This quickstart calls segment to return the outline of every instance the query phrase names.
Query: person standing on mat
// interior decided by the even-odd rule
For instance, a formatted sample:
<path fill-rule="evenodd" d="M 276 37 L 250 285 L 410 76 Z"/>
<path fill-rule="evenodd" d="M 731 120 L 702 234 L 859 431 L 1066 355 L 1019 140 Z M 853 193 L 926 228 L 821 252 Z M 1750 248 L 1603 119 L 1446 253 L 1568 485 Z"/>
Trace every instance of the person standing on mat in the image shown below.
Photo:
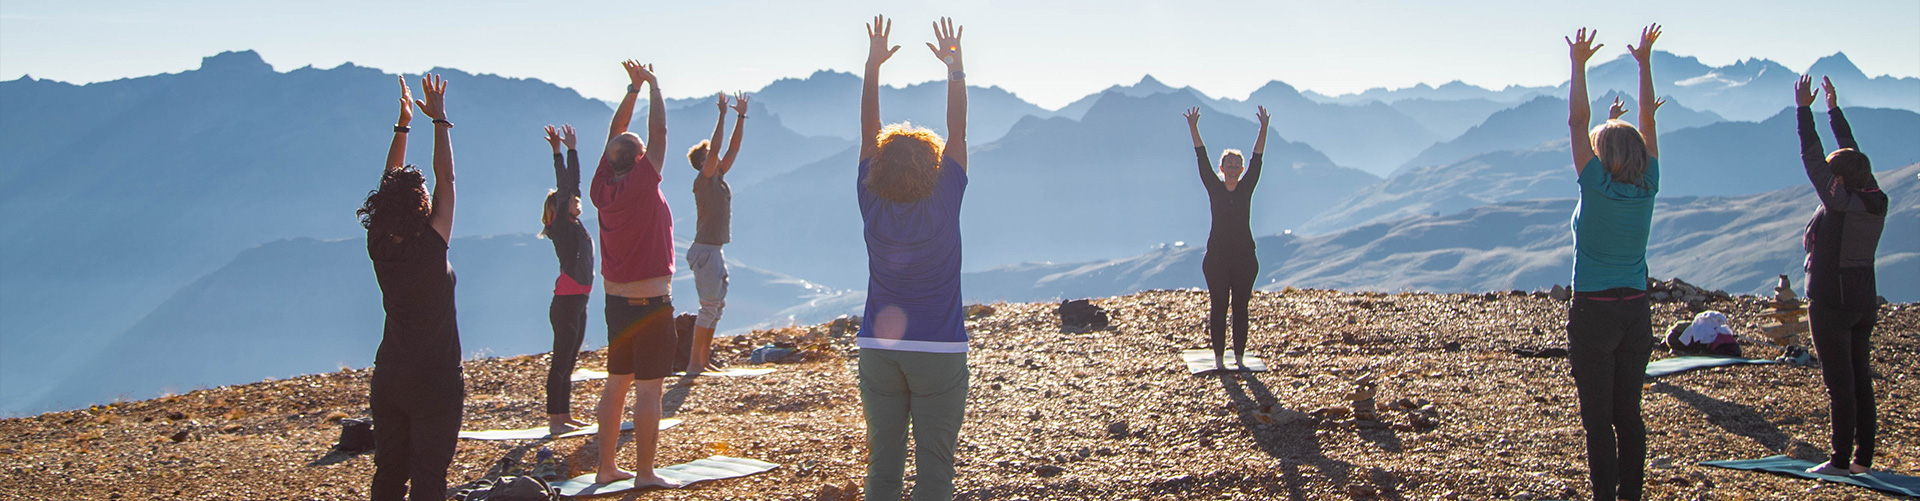
<path fill-rule="evenodd" d="M 1869 472 L 1874 453 L 1877 415 L 1872 383 L 1870 340 L 1879 308 L 1874 262 L 1890 201 L 1877 185 L 1868 157 L 1859 151 L 1830 80 L 1822 79 L 1831 124 L 1839 149 L 1825 154 L 1810 110 L 1818 91 L 1813 88 L 1810 75 L 1800 77 L 1795 88 L 1799 132 L 1804 168 L 1821 202 L 1806 227 L 1803 239 L 1812 338 L 1821 358 L 1823 378 L 1831 398 L 1831 450 L 1830 460 L 1806 471 L 1834 476 Z"/>
<path fill-rule="evenodd" d="M 1238 150 L 1230 149 L 1223 151 L 1220 170 L 1217 174 L 1210 162 L 1198 128 L 1200 109 L 1196 107 L 1184 112 L 1198 160 L 1199 175 L 1208 195 L 1213 219 L 1202 268 L 1209 291 L 1210 303 L 1208 329 L 1216 370 L 1224 370 L 1224 354 L 1229 308 L 1232 316 L 1232 339 L 1236 370 L 1244 370 L 1244 353 L 1249 327 L 1249 301 L 1258 273 L 1259 264 L 1250 227 L 1250 209 L 1251 197 L 1260 177 L 1269 116 L 1263 106 L 1256 111 L 1260 129 L 1243 177 L 1242 156 Z"/>
<path fill-rule="evenodd" d="M 691 166 L 701 173 L 691 182 L 697 210 L 696 235 L 686 255 L 688 266 L 694 273 L 700 308 L 695 321 L 694 338 L 687 372 L 697 374 L 709 368 L 711 340 L 725 304 L 728 282 L 728 275 L 721 247 L 730 241 L 731 190 L 725 179 L 737 156 L 743 135 L 743 127 L 747 118 L 748 96 L 736 95 L 734 102 L 737 118 L 724 159 L 714 153 L 719 147 L 728 107 L 726 94 L 717 95 L 719 114 L 711 140 L 704 140 L 690 149 L 687 155 Z"/>
<path fill-rule="evenodd" d="M 947 500 L 953 498 L 955 452 L 969 390 L 968 343 L 961 300 L 961 260 L 960 208 L 968 180 L 966 141 L 967 94 L 958 26 L 945 17 L 933 25 L 937 42 L 926 44 L 948 69 L 946 143 L 933 131 L 902 123 L 881 128 L 878 90 L 879 68 L 900 46 L 888 46 L 891 22 L 878 15 L 868 27 L 869 45 L 861 96 L 861 142 L 856 189 L 869 263 L 868 295 L 857 337 L 860 388 L 870 454 L 864 490 L 866 501 L 898 501 L 901 497 L 909 429 L 915 445 L 916 484 L 911 495 L 914 500 Z"/>
<path fill-rule="evenodd" d="M 599 426 L 596 441 L 600 450 L 596 484 L 632 479 L 636 487 L 652 486 L 677 487 L 679 483 L 653 474 L 662 411 L 663 379 L 670 373 L 677 344 L 670 293 L 674 256 L 671 215 L 660 187 L 667 129 L 665 105 L 652 67 L 630 60 L 623 63 L 631 82 L 611 121 L 606 148 L 592 178 L 590 196 L 599 216 L 608 343 L 608 376 L 596 414 Z M 636 469 L 630 472 L 617 468 L 621 415 L 629 385 L 634 388 L 633 432 L 638 450 Z M 638 135 L 627 131 L 637 96 L 643 87 L 649 87 L 648 139 L 643 143 Z"/>
<path fill-rule="evenodd" d="M 445 102 L 446 81 L 437 75 L 422 77 L 424 101 L 412 100 L 403 77 L 400 113 L 378 190 L 371 191 L 356 213 L 367 234 L 367 248 L 382 295 L 385 321 L 371 382 L 370 409 L 375 425 L 375 470 L 369 490 L 374 501 L 408 499 L 438 501 L 446 498 L 446 476 L 454 455 L 463 413 L 464 387 L 454 293 L 456 278 L 447 256 L 455 206 L 454 167 Z M 413 105 L 434 122 L 433 189 L 429 194 L 421 172 L 404 161 Z"/>
<path fill-rule="evenodd" d="M 1647 281 L 1646 247 L 1660 178 L 1654 113 L 1664 102 L 1655 95 L 1650 64 L 1652 46 L 1662 32 L 1657 23 L 1643 30 L 1639 44 L 1628 49 L 1639 64 L 1639 127 L 1614 118 L 1588 131 L 1591 116 L 1586 81 L 1586 63 L 1602 45 L 1593 44 L 1596 33 L 1583 28 L 1568 42 L 1572 64 L 1569 126 L 1572 156 L 1581 197 L 1572 217 L 1574 246 L 1573 293 L 1567 324 L 1569 360 L 1577 391 L 1581 419 L 1585 433 L 1593 500 L 1640 500 L 1643 493 L 1646 441 L 1641 402 L 1645 372 L 1654 342 L 1649 301 L 1645 290 Z"/>
<path fill-rule="evenodd" d="M 556 183 L 545 199 L 542 216 L 543 230 L 540 236 L 552 240 L 561 271 L 555 281 L 549 314 L 554 333 L 552 358 L 546 383 L 546 403 L 550 433 L 555 436 L 587 425 L 571 417 L 571 377 L 585 335 L 588 299 L 592 289 L 594 263 L 592 239 L 580 220 L 580 169 L 575 131 L 569 123 L 557 129 L 550 125 L 545 128 L 546 139 L 552 148 Z M 566 146 L 565 154 L 560 153 L 562 144 Z"/>

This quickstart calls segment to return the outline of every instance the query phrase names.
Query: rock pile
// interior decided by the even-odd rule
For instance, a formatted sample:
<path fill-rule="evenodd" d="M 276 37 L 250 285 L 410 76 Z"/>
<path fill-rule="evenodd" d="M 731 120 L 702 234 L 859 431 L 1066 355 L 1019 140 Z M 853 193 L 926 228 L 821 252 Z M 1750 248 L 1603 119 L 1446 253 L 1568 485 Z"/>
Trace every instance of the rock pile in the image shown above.
<path fill-rule="evenodd" d="M 1649 278 L 1647 290 L 1650 299 L 1654 302 L 1670 302 L 1685 303 L 1690 311 L 1696 313 L 1708 310 L 1706 303 L 1714 301 L 1732 301 L 1732 295 L 1722 290 L 1708 290 L 1688 283 L 1677 277 L 1666 281 L 1660 281 Z"/>
<path fill-rule="evenodd" d="M 1810 333 L 1810 325 L 1805 317 L 1808 312 L 1801 301 L 1793 291 L 1790 280 L 1787 275 L 1781 274 L 1775 290 L 1776 294 L 1767 304 L 1767 308 L 1759 313 L 1769 319 L 1759 326 L 1760 332 L 1774 344 L 1783 347 L 1800 346 L 1800 334 Z"/>

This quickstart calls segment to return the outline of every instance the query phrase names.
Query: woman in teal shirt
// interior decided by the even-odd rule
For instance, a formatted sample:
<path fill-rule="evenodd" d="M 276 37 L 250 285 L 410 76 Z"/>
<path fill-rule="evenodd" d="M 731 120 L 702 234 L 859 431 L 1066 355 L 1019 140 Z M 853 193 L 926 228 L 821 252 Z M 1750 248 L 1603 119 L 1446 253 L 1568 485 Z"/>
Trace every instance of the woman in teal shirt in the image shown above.
<path fill-rule="evenodd" d="M 1640 128 L 1616 118 L 1626 112 L 1616 100 L 1608 121 L 1588 131 L 1590 116 L 1585 74 L 1586 63 L 1602 45 L 1594 45 L 1594 33 L 1583 29 L 1569 42 L 1572 70 L 1569 122 L 1572 154 L 1581 196 L 1572 218 L 1574 241 L 1573 298 L 1568 317 L 1569 357 L 1588 449 L 1587 457 L 1594 500 L 1641 500 L 1646 451 L 1645 428 L 1641 412 L 1641 392 L 1652 344 L 1650 303 L 1645 291 L 1648 272 L 1645 255 L 1659 172 L 1654 112 L 1664 101 L 1656 99 L 1650 67 L 1651 46 L 1662 32 L 1657 24 L 1644 29 L 1638 46 L 1628 46 L 1640 68 L 1639 94 Z"/>

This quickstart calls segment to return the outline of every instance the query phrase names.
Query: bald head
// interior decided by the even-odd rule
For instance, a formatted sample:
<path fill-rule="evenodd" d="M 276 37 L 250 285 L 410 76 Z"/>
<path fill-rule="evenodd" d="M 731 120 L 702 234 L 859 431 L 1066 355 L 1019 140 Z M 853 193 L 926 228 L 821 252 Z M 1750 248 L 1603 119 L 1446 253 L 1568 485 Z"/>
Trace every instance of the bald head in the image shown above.
<path fill-rule="evenodd" d="M 646 148 L 640 137 L 632 132 L 626 132 L 617 136 L 607 144 L 606 150 L 603 155 L 616 174 L 624 174 L 632 169 L 646 153 Z"/>

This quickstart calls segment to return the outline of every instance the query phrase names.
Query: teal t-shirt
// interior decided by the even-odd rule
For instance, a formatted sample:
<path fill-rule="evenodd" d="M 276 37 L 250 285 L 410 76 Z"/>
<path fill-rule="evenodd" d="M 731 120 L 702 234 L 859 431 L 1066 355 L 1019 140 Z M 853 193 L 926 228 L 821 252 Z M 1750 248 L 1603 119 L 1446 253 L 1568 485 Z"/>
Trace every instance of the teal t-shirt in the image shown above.
<path fill-rule="evenodd" d="M 1646 187 L 1615 182 L 1597 157 L 1588 161 L 1579 173 L 1580 200 L 1572 216 L 1572 228 L 1574 240 L 1573 291 L 1592 292 L 1624 287 L 1644 291 L 1648 274 L 1646 251 L 1655 199 L 1659 187 L 1660 171 L 1657 159 L 1651 159 L 1644 180 Z"/>

